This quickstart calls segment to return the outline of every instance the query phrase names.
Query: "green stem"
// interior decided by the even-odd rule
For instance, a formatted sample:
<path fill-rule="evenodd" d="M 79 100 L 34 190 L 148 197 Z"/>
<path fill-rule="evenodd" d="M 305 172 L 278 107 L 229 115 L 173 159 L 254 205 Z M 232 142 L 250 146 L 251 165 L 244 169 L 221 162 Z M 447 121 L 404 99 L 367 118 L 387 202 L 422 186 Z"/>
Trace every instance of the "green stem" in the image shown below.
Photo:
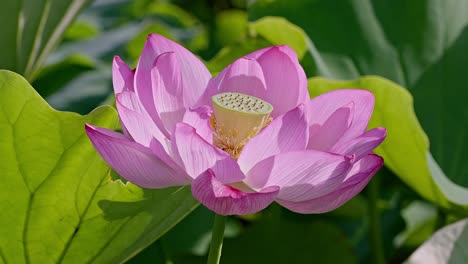
<path fill-rule="evenodd" d="M 209 252 L 207 264 L 218 264 L 220 260 L 222 248 L 224 234 L 225 222 L 225 216 L 215 214 L 214 224 L 213 226 L 212 235 L 212 239 Z"/>
<path fill-rule="evenodd" d="M 373 263 L 378 264 L 385 264 L 385 258 L 383 248 L 380 220 L 380 216 L 378 206 L 377 204 L 379 191 L 378 178 L 374 177 L 371 181 L 368 186 L 368 193 L 369 207 L 368 213 L 370 229 L 369 231 L 370 235 L 371 247 L 374 259 Z"/>

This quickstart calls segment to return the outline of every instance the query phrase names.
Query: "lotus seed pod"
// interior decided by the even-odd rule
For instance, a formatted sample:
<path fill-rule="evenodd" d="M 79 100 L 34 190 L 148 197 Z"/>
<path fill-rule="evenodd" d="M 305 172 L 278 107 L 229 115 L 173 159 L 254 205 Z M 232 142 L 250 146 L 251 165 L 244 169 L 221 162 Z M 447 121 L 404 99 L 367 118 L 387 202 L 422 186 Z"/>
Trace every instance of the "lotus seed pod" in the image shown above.
<path fill-rule="evenodd" d="M 273 111 L 272 105 L 256 97 L 238 93 L 221 93 L 212 97 L 213 107 L 216 124 L 216 131 L 224 140 L 228 145 L 235 146 L 244 145 L 248 139 L 256 135 L 264 126 L 268 122 L 270 113 Z"/>

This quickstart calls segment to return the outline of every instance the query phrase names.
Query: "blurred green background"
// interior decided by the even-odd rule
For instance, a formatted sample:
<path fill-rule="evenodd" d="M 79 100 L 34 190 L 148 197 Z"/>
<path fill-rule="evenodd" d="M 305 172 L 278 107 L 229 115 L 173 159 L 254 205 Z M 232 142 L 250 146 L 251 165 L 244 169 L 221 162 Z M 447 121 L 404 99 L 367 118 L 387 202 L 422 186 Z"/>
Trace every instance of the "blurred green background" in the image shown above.
<path fill-rule="evenodd" d="M 418 0 L 259 0 L 255 1 L 231 0 L 93 0 L 5 0 L 0 11 L 0 67 L 21 74 L 54 109 L 85 114 L 102 105 L 113 105 L 114 99 L 111 77 L 112 59 L 116 54 L 134 68 L 148 33 L 158 33 L 178 42 L 200 57 L 214 75 L 235 59 L 257 49 L 271 45 L 288 44 L 296 51 L 309 79 L 310 96 L 340 88 L 361 88 L 371 90 L 376 96 L 376 109 L 370 127 L 385 126 L 389 132 L 387 140 L 376 152 L 385 158 L 386 166 L 378 173 L 364 192 L 336 211 L 321 215 L 298 215 L 276 205 L 256 215 L 228 218 L 222 263 L 402 263 L 437 230 L 468 216 L 468 150 L 466 137 L 468 125 L 467 91 L 468 75 L 468 1 Z M 146 203 L 136 208 L 102 203 L 98 198 L 91 198 L 96 214 L 103 218 L 98 232 L 118 234 L 120 229 L 113 225 L 127 217 L 134 222 L 119 222 L 119 226 L 144 225 L 145 237 L 129 227 L 116 243 L 112 235 L 90 251 L 84 246 L 71 247 L 76 251 L 69 256 L 68 247 L 85 222 L 93 229 L 94 223 L 80 217 L 74 231 L 63 231 L 69 242 L 61 243 L 49 253 L 36 246 L 33 238 L 21 234 L 21 253 L 11 253 L 7 245 L 16 237 L 6 229 L 13 227 L 26 231 L 29 223 L 34 223 L 34 192 L 24 196 L 25 202 L 18 205 L 26 215 L 24 226 L 14 221 L 3 220 L 0 235 L 0 263 L 23 263 L 10 260 L 19 254 L 32 263 L 76 262 L 115 263 L 204 263 L 209 245 L 213 213 L 192 200 L 188 190 L 145 191 L 133 186 L 122 191 L 130 201 L 164 201 L 163 205 Z M 449 254 L 451 263 L 468 263 L 464 246 Z M 6 214 L 17 197 L 6 192 L 0 201 L 0 211 Z M 11 91 L 15 96 L 2 95 L 0 106 L 15 105 L 17 92 Z M 12 194 L 16 187 L 6 167 L 0 167 L 5 170 L 5 184 Z M 2 77 L 2 86 L 24 87 L 28 84 Z M 4 138 L 5 146 L 18 139 L 8 136 L 9 123 L 5 122 Z M 103 165 L 97 173 L 103 179 L 109 178 L 108 168 Z M 126 212 L 111 219 L 103 212 L 108 206 L 111 212 Z M 3 121 L 19 113 L 4 109 Z M 44 132 L 30 122 L 20 128 Z M 111 201 L 122 201 L 110 190 L 105 197 Z M 468 242 L 468 231 L 459 237 L 458 243 Z M 103 180 L 89 188 L 106 188 Z M 67 134 L 67 122 L 56 125 Z M 1 153 L 7 158 L 9 153 L 4 146 Z M 37 168 L 29 168 L 34 179 Z M 174 197 L 191 201 L 178 203 Z M 107 123 L 109 127 L 116 126 L 114 120 Z M 37 109 L 42 109 L 42 102 L 37 101 Z M 45 262 L 40 261 L 33 256 L 42 256 Z M 37 155 L 50 155 L 39 151 Z M 35 214 L 41 219 L 42 212 Z"/>

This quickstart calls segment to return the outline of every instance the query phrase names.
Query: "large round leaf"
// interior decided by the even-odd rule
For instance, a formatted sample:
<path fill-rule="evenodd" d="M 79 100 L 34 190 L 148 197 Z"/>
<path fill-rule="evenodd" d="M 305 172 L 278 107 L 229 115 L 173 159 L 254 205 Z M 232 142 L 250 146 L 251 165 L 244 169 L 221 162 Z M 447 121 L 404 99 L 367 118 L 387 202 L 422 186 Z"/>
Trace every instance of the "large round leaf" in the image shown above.
<path fill-rule="evenodd" d="M 50 107 L 21 76 L 7 71 L 0 71 L 0 176 L 1 180 L 0 203 L 0 261 L 6 263 L 116 263 L 124 261 L 144 248 L 166 232 L 198 205 L 192 196 L 189 188 L 173 188 L 161 190 L 145 190 L 129 183 L 125 184 L 119 180 L 113 181 L 110 176 L 110 170 L 92 147 L 84 131 L 84 124 L 89 123 L 114 129 L 118 123 L 117 115 L 111 107 L 100 107 L 86 117 L 74 113 L 58 112 Z"/>

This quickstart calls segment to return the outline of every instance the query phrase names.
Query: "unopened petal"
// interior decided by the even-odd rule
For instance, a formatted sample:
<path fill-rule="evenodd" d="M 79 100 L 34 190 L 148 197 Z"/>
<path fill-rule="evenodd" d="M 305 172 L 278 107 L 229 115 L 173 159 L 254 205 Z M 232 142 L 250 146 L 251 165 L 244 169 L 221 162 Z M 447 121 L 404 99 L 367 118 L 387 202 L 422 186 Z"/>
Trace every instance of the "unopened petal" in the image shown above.
<path fill-rule="evenodd" d="M 159 158 L 153 154 L 151 150 L 135 142 L 129 141 L 122 135 L 113 131 L 88 125 L 86 125 L 86 131 L 93 145 L 104 160 L 116 171 L 124 178 L 135 184 L 145 188 L 163 188 L 171 186 L 176 186 L 190 184 L 191 178 L 181 171 L 169 166 Z"/>
<path fill-rule="evenodd" d="M 294 212 L 306 214 L 315 214 L 329 212 L 341 206 L 351 199 L 363 190 L 363 189 L 368 183 L 372 177 L 383 165 L 383 159 L 376 155 L 371 154 L 364 157 L 354 165 L 346 177 L 345 181 L 334 191 L 321 197 L 305 201 L 295 202 L 278 199 L 276 201 L 283 206 Z"/>
<path fill-rule="evenodd" d="M 269 187 L 259 191 L 250 193 L 242 191 L 230 186 L 216 178 L 214 172 L 208 169 L 192 182 L 192 193 L 194 197 L 211 210 L 221 215 L 242 215 L 255 213 L 264 209 L 273 202 L 277 195 L 279 190 L 279 188 L 275 186 Z"/>
<path fill-rule="evenodd" d="M 327 194 L 335 190 L 343 181 L 352 164 L 350 158 L 319 151 L 308 150 L 306 151 L 300 151 L 281 153 L 275 156 L 270 157 L 257 163 L 247 174 L 246 182 L 251 188 L 260 189 L 269 186 L 280 186 L 279 199 L 291 201 L 303 201 L 319 197 Z"/>

